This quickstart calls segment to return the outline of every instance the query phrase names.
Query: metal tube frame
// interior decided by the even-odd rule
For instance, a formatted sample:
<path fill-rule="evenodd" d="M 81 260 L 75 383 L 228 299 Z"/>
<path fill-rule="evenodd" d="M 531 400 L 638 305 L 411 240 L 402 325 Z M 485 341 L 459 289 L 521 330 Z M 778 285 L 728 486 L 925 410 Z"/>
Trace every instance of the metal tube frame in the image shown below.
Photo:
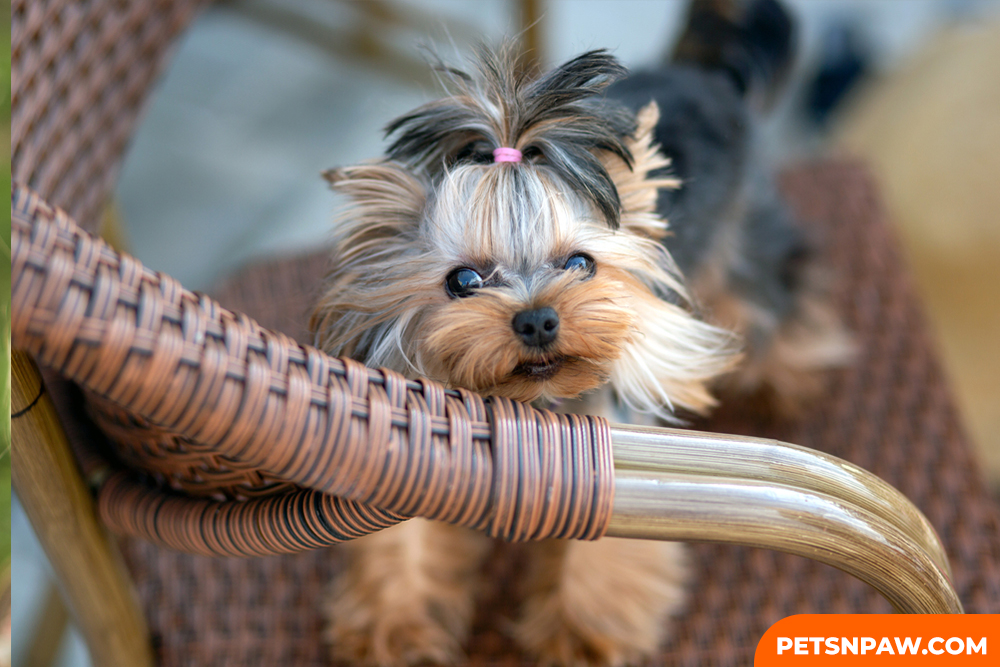
<path fill-rule="evenodd" d="M 904 495 L 873 474 L 833 456 L 773 440 L 659 428 L 618 425 L 612 427 L 616 474 L 616 497 L 607 535 L 617 537 L 725 543 L 766 548 L 807 557 L 836 567 L 873 586 L 901 613 L 962 613 L 962 606 L 951 584 L 950 569 L 941 542 L 927 520 Z"/>

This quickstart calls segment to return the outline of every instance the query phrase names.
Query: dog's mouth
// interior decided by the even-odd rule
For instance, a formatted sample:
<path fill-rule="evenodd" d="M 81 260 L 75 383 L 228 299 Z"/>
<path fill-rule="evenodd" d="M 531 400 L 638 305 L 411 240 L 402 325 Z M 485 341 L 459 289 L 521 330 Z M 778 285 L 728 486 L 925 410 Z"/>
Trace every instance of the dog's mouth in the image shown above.
<path fill-rule="evenodd" d="M 528 361 L 522 363 L 515 367 L 513 374 L 522 376 L 534 381 L 544 381 L 549 379 L 556 375 L 566 361 L 566 357 L 561 356 L 557 356 L 548 359 Z"/>

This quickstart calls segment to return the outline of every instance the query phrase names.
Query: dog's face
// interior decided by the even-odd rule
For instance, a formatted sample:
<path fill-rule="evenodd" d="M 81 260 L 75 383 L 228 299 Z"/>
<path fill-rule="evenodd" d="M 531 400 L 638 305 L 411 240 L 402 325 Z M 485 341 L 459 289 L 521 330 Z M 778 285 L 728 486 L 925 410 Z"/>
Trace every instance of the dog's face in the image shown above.
<path fill-rule="evenodd" d="M 428 301 L 434 301 L 416 335 L 415 355 L 423 371 L 450 384 L 524 401 L 573 397 L 602 384 L 636 332 L 635 281 L 623 267 L 635 253 L 624 235 L 612 232 L 591 203 L 578 195 L 539 159 L 536 163 L 465 164 L 446 171 L 424 218 L 422 234 L 428 254 Z"/>
<path fill-rule="evenodd" d="M 328 179 L 354 201 L 339 228 L 332 283 L 313 319 L 319 344 L 327 351 L 486 394 L 526 401 L 573 398 L 610 380 L 622 399 L 634 407 L 666 416 L 672 402 L 699 411 L 712 402 L 704 384 L 732 361 L 731 339 L 696 319 L 682 305 L 685 293 L 660 242 L 666 224 L 653 214 L 657 189 L 676 183 L 648 176 L 667 162 L 648 143 L 657 112 L 651 107 L 637 121 L 621 108 L 591 99 L 622 69 L 609 55 L 589 53 L 538 79 L 523 73 L 508 53 L 481 55 L 479 78 L 448 70 L 458 90 L 454 96 L 422 107 L 389 126 L 396 138 L 386 161 L 329 172 Z M 517 161 L 496 161 L 497 148 L 518 154 Z"/>

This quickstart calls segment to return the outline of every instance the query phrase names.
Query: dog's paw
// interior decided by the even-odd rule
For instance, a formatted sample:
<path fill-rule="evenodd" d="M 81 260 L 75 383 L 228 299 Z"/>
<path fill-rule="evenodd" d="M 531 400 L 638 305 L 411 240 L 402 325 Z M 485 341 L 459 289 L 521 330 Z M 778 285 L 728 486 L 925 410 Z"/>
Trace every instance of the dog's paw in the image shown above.
<path fill-rule="evenodd" d="M 351 605 L 348 601 L 340 600 L 328 607 L 328 623 L 326 635 L 332 658 L 337 662 L 347 662 L 378 667 L 407 667 L 420 664 L 451 665 L 460 661 L 464 655 L 459 643 L 449 630 L 429 613 L 419 610 L 378 610 Z"/>
<path fill-rule="evenodd" d="M 561 614 L 544 613 L 540 610 L 536 613 L 527 613 L 516 627 L 516 635 L 523 649 L 537 659 L 542 667 L 618 667 L 637 663 L 651 654 L 647 646 L 637 646 L 627 637 L 616 637 L 612 635 L 582 630 Z"/>
<path fill-rule="evenodd" d="M 648 541 L 606 539 L 595 542 L 543 543 L 537 548 L 522 614 L 515 628 L 515 636 L 525 650 L 537 658 L 540 664 L 561 667 L 614 667 L 637 664 L 654 655 L 668 632 L 671 617 L 683 605 L 685 571 L 683 549 L 679 544 Z"/>
<path fill-rule="evenodd" d="M 419 664 L 449 665 L 463 660 L 462 646 L 469 633 L 480 561 L 491 544 L 487 538 L 466 529 L 415 519 L 344 545 L 347 556 L 346 565 L 334 579 L 325 608 L 327 623 L 325 635 L 333 660 L 377 667 L 407 667 Z"/>

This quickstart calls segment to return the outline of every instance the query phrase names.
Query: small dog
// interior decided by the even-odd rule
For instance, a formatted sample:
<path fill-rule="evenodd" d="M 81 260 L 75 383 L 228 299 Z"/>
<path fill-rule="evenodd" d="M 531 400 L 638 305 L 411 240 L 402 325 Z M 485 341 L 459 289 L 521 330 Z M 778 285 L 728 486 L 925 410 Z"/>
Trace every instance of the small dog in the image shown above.
<path fill-rule="evenodd" d="M 327 352 L 489 395 L 502 396 L 562 411 L 604 415 L 615 422 L 677 421 L 677 413 L 702 414 L 714 405 L 711 385 L 735 369 L 741 355 L 738 336 L 701 318 L 669 249 L 671 241 L 662 211 L 683 188 L 656 144 L 674 116 L 661 116 L 652 87 L 637 112 L 604 93 L 627 73 L 606 51 L 590 51 L 545 74 L 536 74 L 510 45 L 480 52 L 474 74 L 439 65 L 451 95 L 394 120 L 386 132 L 393 140 L 384 160 L 327 172 L 329 183 L 353 201 L 337 230 L 333 272 L 312 321 L 318 345 Z M 416 519 L 348 544 L 349 564 L 336 581 L 328 609 L 328 636 L 337 657 L 383 666 L 456 662 L 470 627 L 477 579 L 491 540 L 468 529 Z M 635 662 L 653 653 L 663 639 L 668 619 L 684 602 L 685 556 L 680 544 L 605 538 L 596 542 L 547 541 L 531 544 L 523 607 L 513 635 L 523 648 L 546 665 L 616 665 Z M 713 225 L 698 254 L 722 258 L 689 265 L 716 301 L 749 302 L 728 280 L 745 248 L 745 224 Z M 775 332 L 792 319 L 763 308 Z M 642 94 L 620 82 L 617 95 L 628 103 Z M 745 332 L 760 325 L 752 316 L 732 323 Z M 787 281 L 786 290 L 799 290 L 801 283 Z"/>

